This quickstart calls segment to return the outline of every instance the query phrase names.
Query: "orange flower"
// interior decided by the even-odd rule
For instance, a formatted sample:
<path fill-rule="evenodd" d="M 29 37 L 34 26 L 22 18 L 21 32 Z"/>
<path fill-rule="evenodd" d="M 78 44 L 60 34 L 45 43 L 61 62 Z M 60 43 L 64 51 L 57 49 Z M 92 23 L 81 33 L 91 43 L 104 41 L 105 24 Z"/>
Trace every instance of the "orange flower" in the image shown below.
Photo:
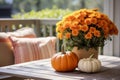
<path fill-rule="evenodd" d="M 85 15 L 84 14 L 80 14 L 80 12 L 76 14 L 79 14 L 77 15 L 74 14 L 77 19 L 83 19 Z"/>
<path fill-rule="evenodd" d="M 79 31 L 80 30 L 82 29 L 82 26 L 80 25 L 77 26 Z"/>
<path fill-rule="evenodd" d="M 87 15 L 87 13 L 85 12 L 80 12 L 80 17 L 86 17 Z"/>
<path fill-rule="evenodd" d="M 98 23 L 97 22 L 97 19 L 95 18 L 91 18 L 91 22 L 94 24 Z"/>
<path fill-rule="evenodd" d="M 101 20 L 100 22 L 99 20 L 99 25 L 102 27 L 104 24 L 105 23 Z"/>
<path fill-rule="evenodd" d="M 92 39 L 92 35 L 89 31 L 85 36 L 85 39 Z"/>
<path fill-rule="evenodd" d="M 70 27 L 71 23 L 71 21 L 66 21 L 66 23 L 65 21 L 63 26 L 65 29 Z"/>
<path fill-rule="evenodd" d="M 71 45 L 76 45 L 78 42 L 79 46 L 76 46 L 80 48 L 85 47 L 95 47 L 104 46 L 104 42 L 100 42 L 103 41 L 108 40 L 106 39 L 110 37 L 110 35 L 116 35 L 118 34 L 118 30 L 115 24 L 104 14 L 100 12 L 95 9 L 96 10 L 88 9 L 83 9 L 76 11 L 71 14 L 66 16 L 60 21 L 56 24 L 57 28 L 56 26 L 56 32 L 57 32 L 59 33 L 57 35 L 59 39 L 64 39 L 68 40 L 69 38 L 68 44 L 68 46 L 70 41 L 73 44 Z M 94 42 L 96 43 L 93 43 Z"/>
<path fill-rule="evenodd" d="M 111 23 L 110 22 L 109 28 L 111 31 L 114 27 L 115 26 Z"/>
<path fill-rule="evenodd" d="M 94 33 L 96 30 L 96 28 L 92 27 L 91 26 L 89 31 L 92 33 Z"/>
<path fill-rule="evenodd" d="M 100 37 L 100 31 L 99 30 L 95 30 L 94 32 L 94 36 L 99 37 Z"/>
<path fill-rule="evenodd" d="M 68 39 L 71 37 L 71 33 L 67 32 L 65 35 L 65 38 Z"/>
<path fill-rule="evenodd" d="M 78 28 L 73 24 L 71 24 L 70 29 L 73 30 Z"/>
<path fill-rule="evenodd" d="M 91 14 L 90 13 L 89 17 L 94 18 L 99 18 L 97 19 L 101 18 L 101 14 L 100 16 L 99 12 L 95 12 Z"/>
<path fill-rule="evenodd" d="M 64 20 L 69 21 L 76 19 L 75 16 L 71 15 L 67 15 L 69 16 L 64 17 Z"/>
<path fill-rule="evenodd" d="M 70 25 L 70 29 L 72 30 L 77 29 L 75 30 L 80 30 L 80 26 L 78 24 L 74 24 L 74 23 Z"/>
<path fill-rule="evenodd" d="M 81 25 L 81 30 L 85 32 L 88 31 L 88 26 L 87 25 L 83 25 L 82 27 Z"/>
<path fill-rule="evenodd" d="M 58 31 L 60 32 L 64 32 L 64 27 L 62 26 L 58 26 Z M 56 31 L 57 31 L 57 30 L 56 29 Z"/>
<path fill-rule="evenodd" d="M 116 26 L 116 25 L 111 22 L 110 27 L 109 35 L 110 34 L 111 35 L 116 34 L 114 35 L 118 35 L 118 30 Z"/>
<path fill-rule="evenodd" d="M 97 16 L 94 14 L 90 14 L 88 17 L 92 18 Z"/>
<path fill-rule="evenodd" d="M 90 25 L 91 23 L 91 18 L 86 18 L 85 20 L 85 24 Z"/>
<path fill-rule="evenodd" d="M 102 20 L 103 22 L 103 26 L 108 26 L 108 24 L 106 20 Z"/>
<path fill-rule="evenodd" d="M 78 30 L 74 29 L 73 31 L 72 29 L 72 35 L 74 36 L 78 36 L 79 33 Z"/>
<path fill-rule="evenodd" d="M 105 20 L 100 20 L 98 21 L 99 27 L 104 27 L 102 26 L 107 25 L 107 22 Z"/>
<path fill-rule="evenodd" d="M 114 34 L 117 35 L 118 35 L 118 30 L 115 26 L 114 28 Z"/>
<path fill-rule="evenodd" d="M 102 21 L 98 20 L 96 26 L 99 28 L 103 27 L 101 26 L 101 22 Z"/>
<path fill-rule="evenodd" d="M 105 20 L 108 19 L 109 19 L 108 16 L 102 13 L 101 14 L 101 19 Z"/>
<path fill-rule="evenodd" d="M 107 26 L 103 26 L 103 28 L 104 34 L 108 34 L 109 32 L 109 28 Z"/>
<path fill-rule="evenodd" d="M 75 20 L 76 21 L 72 21 L 71 23 L 76 26 L 76 24 L 77 26 L 79 22 Z"/>
<path fill-rule="evenodd" d="M 85 24 L 84 19 L 82 19 L 84 20 L 80 19 L 80 24 L 83 25 Z"/>

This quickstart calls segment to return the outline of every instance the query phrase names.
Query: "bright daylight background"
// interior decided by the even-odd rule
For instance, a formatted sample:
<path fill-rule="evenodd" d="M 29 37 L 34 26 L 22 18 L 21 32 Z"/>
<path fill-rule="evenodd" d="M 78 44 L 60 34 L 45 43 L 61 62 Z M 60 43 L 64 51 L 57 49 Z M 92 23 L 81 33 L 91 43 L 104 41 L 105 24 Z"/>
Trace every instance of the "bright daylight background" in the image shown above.
<path fill-rule="evenodd" d="M 61 17 L 75 10 L 78 10 L 82 8 L 99 8 L 100 11 L 103 12 L 103 1 L 105 0 L 0 0 L 0 13 L 4 13 L 2 14 L 0 14 L 0 19 L 1 17 L 4 18 L 8 17 L 19 18 L 63 18 Z"/>

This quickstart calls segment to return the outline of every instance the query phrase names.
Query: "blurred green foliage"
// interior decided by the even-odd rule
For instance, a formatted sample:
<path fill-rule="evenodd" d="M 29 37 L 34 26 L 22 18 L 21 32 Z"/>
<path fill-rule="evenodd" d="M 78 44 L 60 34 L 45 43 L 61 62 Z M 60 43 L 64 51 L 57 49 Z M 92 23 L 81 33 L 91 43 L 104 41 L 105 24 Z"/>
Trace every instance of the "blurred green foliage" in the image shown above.
<path fill-rule="evenodd" d="M 73 11 L 69 9 L 58 9 L 57 7 L 53 7 L 52 9 L 47 8 L 45 9 L 39 10 L 41 11 L 35 11 L 33 10 L 29 12 L 24 13 L 26 12 L 22 11 L 22 13 L 20 13 L 12 15 L 12 18 L 23 19 L 34 19 L 47 18 L 55 18 L 60 19 L 64 16 L 71 13 Z"/>
<path fill-rule="evenodd" d="M 30 12 L 31 10 L 38 11 L 48 8 L 50 9 L 54 6 L 56 6 L 60 9 L 64 9 L 77 10 L 83 8 L 99 8 L 99 11 L 103 11 L 103 6 L 104 0 L 0 0 L 0 7 L 11 5 L 12 9 L 12 14 L 14 14 L 18 13 L 22 11 L 26 12 Z"/>

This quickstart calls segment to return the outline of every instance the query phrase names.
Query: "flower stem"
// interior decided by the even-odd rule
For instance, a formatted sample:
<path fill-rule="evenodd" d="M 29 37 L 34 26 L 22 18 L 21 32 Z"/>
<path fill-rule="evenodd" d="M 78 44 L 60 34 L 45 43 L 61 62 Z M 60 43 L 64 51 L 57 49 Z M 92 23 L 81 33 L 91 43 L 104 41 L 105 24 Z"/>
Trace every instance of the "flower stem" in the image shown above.
<path fill-rule="evenodd" d="M 62 54 L 65 54 L 64 45 L 65 44 L 62 44 L 61 49 Z"/>
<path fill-rule="evenodd" d="M 95 54 L 91 54 L 89 58 L 91 59 L 94 55 Z"/>

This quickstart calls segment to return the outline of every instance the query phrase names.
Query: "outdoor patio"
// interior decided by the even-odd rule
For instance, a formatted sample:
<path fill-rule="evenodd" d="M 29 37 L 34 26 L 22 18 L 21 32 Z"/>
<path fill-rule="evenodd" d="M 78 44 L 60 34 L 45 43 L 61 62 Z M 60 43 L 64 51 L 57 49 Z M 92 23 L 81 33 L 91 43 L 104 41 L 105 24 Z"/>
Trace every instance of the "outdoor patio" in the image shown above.
<path fill-rule="evenodd" d="M 50 56 L 62 51 L 61 48 L 63 42 L 64 41 L 57 38 L 57 37 L 56 28 L 56 23 L 63 19 L 61 18 L 40 18 L 22 19 L 23 16 L 22 15 L 21 19 L 9 18 L 0 18 L 0 52 L 0 79 L 3 80 L 20 80 L 25 79 L 23 80 L 30 79 L 40 80 L 49 79 L 47 80 L 51 79 L 53 80 L 54 78 L 58 80 L 64 79 L 73 80 L 94 80 L 92 79 L 101 80 L 119 80 L 120 78 L 118 74 L 120 74 L 119 72 L 120 68 L 119 69 L 120 63 L 119 65 L 120 57 L 120 31 L 119 33 L 120 27 L 120 17 L 119 12 L 120 14 L 119 6 L 120 0 L 105 0 L 103 4 L 104 5 L 103 9 L 104 7 L 103 13 L 104 13 L 114 22 L 117 27 L 118 31 L 118 35 L 116 36 L 112 36 L 111 39 L 113 40 L 109 41 L 106 41 L 104 47 L 99 49 L 98 59 L 102 62 L 100 63 L 102 63 L 100 72 L 91 74 L 90 75 L 86 73 L 79 71 L 78 68 L 74 68 L 76 69 L 72 72 L 63 73 L 57 72 L 51 67 L 51 65 L 50 61 L 52 57 L 53 56 Z M 18 54 L 16 60 L 16 54 L 11 54 L 13 55 L 6 53 L 7 49 L 6 47 L 11 47 L 8 51 L 11 53 L 11 50 L 13 50 L 15 45 L 20 46 L 21 46 L 21 44 L 19 45 L 19 39 L 18 42 L 17 44 L 17 38 L 21 38 L 21 42 L 27 41 L 28 39 L 28 42 L 33 41 L 32 45 L 34 42 L 35 44 L 33 45 L 41 47 L 40 43 L 44 42 L 45 43 L 45 47 L 44 45 L 42 48 L 36 48 L 33 46 L 31 47 L 36 49 L 35 50 L 31 50 L 30 45 L 32 44 L 28 44 L 28 49 L 30 53 L 31 51 L 30 55 L 27 57 L 24 56 L 18 57 Z M 15 32 L 20 29 L 25 28 L 25 27 L 29 27 L 34 30 L 35 35 L 35 37 L 33 33 L 32 36 L 33 40 L 29 40 L 30 37 L 31 39 L 31 36 L 12 36 L 9 34 L 8 36 L 9 31 L 10 33 Z M 44 55 L 41 56 L 43 57 L 37 57 L 42 55 L 38 54 L 37 53 L 36 55 L 37 51 L 42 53 L 42 50 L 40 49 L 44 49 L 43 53 L 48 53 Z M 57 39 L 52 39 L 53 43 L 52 42 L 50 43 L 49 39 L 53 37 L 54 37 Z M 1 39 L 4 38 L 3 34 L 7 34 L 7 39 Z M 21 63 L 18 64 L 17 61 L 19 61 L 20 58 L 21 62 Z M 36 39 L 40 38 L 41 40 L 41 42 L 40 42 Z M 25 34 L 23 33 L 18 33 L 18 35 Z M 52 45 L 54 44 L 54 40 L 56 40 L 55 45 Z M 25 48 L 22 51 L 28 50 Z M 11 41 L 10 45 L 8 45 L 9 43 L 9 41 Z M 12 53 L 17 53 L 14 51 L 12 51 Z M 32 55 L 31 54 L 33 53 L 36 52 L 35 54 Z M 8 42 L 7 45 L 8 46 L 6 46 L 6 42 Z M 23 59 L 23 63 L 24 62 L 23 64 L 21 59 Z M 24 38 L 28 38 L 24 40 L 23 38 Z M 46 38 L 42 40 L 41 38 Z M 3 49 L 2 47 L 5 47 L 3 51 Z M 55 51 L 53 50 L 54 48 L 55 46 Z M 14 41 L 14 45 L 13 43 L 12 41 Z M 4 44 L 5 42 L 5 46 L 3 46 Z M 46 45 L 46 44 L 48 44 L 49 42 L 49 45 Z M 21 47 L 19 50 L 22 49 Z M 31 61 L 28 60 L 31 59 Z M 40 68 L 40 69 L 38 68 L 39 66 Z M 40 72 L 38 71 L 39 69 L 40 71 Z M 51 46 L 53 47 L 48 47 Z M 12 43 L 12 47 L 11 46 Z M 5 54 L 4 52 L 5 50 Z M 22 58 L 24 58 L 25 57 L 25 59 Z M 32 70 L 32 74 L 31 72 Z"/>

